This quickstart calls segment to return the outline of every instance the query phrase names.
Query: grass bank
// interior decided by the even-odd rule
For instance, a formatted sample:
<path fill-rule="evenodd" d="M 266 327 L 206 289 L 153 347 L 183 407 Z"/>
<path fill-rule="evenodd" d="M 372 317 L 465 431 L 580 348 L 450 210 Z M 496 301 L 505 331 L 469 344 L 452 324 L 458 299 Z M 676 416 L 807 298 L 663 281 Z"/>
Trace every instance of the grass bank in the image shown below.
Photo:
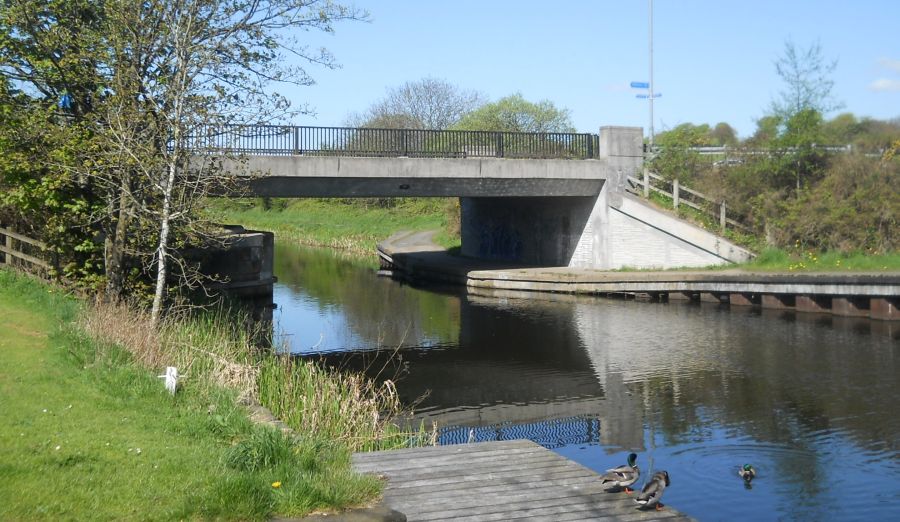
<path fill-rule="evenodd" d="M 243 329 L 231 327 L 234 317 L 217 314 L 171 319 L 158 333 L 149 330 L 141 313 L 129 308 L 88 305 L 32 280 L 0 269 L 0 405 L 4 421 L 0 426 L 0 519 L 70 518 L 75 519 L 265 519 L 273 514 L 296 515 L 363 504 L 377 497 L 381 486 L 375 478 L 353 474 L 348 457 L 353 449 L 410 444 L 410 437 L 394 427 L 390 417 L 399 410 L 399 403 L 367 381 L 349 383 L 310 363 L 291 362 L 253 349 Z M 314 381 L 315 396 L 304 396 L 310 392 L 292 388 L 285 412 L 302 437 L 288 437 L 270 427 L 252 424 L 242 403 L 279 394 L 287 379 Z M 165 365 L 177 366 L 184 377 L 175 397 L 166 392 L 157 376 Z M 312 419 L 333 418 L 344 415 L 344 439 L 315 428 Z M 352 409 L 345 406 L 349 395 L 359 400 Z"/>
<path fill-rule="evenodd" d="M 826 272 L 865 271 L 869 272 L 900 271 L 900 253 L 858 252 L 852 253 L 830 252 L 817 252 L 803 249 L 798 246 L 791 250 L 771 248 L 764 249 L 753 261 L 738 266 L 740 269 L 758 271 L 801 272 Z"/>
<path fill-rule="evenodd" d="M 729 227 L 724 234 L 726 238 L 759 254 L 752 261 L 738 265 L 731 265 L 708 267 L 714 270 L 738 268 L 749 271 L 794 272 L 891 271 L 900 270 L 900 252 L 880 252 L 876 251 L 860 252 L 817 251 L 807 248 L 798 241 L 790 248 L 767 247 L 763 238 Z M 683 205 L 675 212 L 678 216 L 717 234 L 720 226 L 712 216 Z M 650 201 L 656 204 L 661 209 L 672 212 L 672 199 L 657 193 L 651 193 Z"/>
<path fill-rule="evenodd" d="M 372 255 L 376 243 L 401 230 L 440 230 L 435 239 L 440 244 L 448 248 L 459 245 L 458 226 L 458 198 L 396 198 L 380 200 L 324 199 L 276 199 L 248 198 L 229 200 L 210 200 L 207 207 L 207 216 L 219 222 L 240 224 L 248 228 L 273 231 L 278 238 L 310 246 L 336 248 L 362 255 Z"/>

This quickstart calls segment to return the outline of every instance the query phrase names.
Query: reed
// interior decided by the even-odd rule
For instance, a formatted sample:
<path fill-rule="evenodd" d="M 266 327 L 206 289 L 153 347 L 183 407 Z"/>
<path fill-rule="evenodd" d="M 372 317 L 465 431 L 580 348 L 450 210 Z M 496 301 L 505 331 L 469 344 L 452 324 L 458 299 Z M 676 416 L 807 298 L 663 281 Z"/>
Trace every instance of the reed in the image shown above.
<path fill-rule="evenodd" d="M 275 415 L 299 433 L 306 434 L 318 440 L 337 441 L 352 451 L 365 451 L 435 444 L 436 431 L 421 426 L 416 430 L 406 430 L 399 427 L 398 422 L 406 413 L 392 381 L 386 380 L 381 385 L 359 374 L 334 372 L 315 362 L 284 356 L 273 356 L 263 360 L 259 368 L 258 387 L 260 402 L 272 410 Z"/>

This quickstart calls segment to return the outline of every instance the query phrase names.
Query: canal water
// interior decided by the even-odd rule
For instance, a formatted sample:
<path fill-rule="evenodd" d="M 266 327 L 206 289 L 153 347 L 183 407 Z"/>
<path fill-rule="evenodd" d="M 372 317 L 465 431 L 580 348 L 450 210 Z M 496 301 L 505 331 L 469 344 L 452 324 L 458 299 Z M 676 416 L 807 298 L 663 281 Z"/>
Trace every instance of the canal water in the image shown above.
<path fill-rule="evenodd" d="M 281 245 L 276 248 L 276 325 L 290 351 L 350 371 L 364 371 L 378 379 L 395 379 L 402 399 L 415 407 L 417 419 L 439 423 L 441 443 L 528 438 L 599 472 L 624 463 L 629 452 L 635 451 L 644 477 L 665 468 L 672 479 L 663 502 L 701 520 L 900 520 L 900 325 L 859 319 L 684 303 L 665 304 L 545 294 L 467 294 L 464 288 L 414 286 L 377 275 L 373 265 L 340 258 L 334 253 Z M 745 462 L 757 468 L 758 477 L 747 487 L 736 473 Z"/>

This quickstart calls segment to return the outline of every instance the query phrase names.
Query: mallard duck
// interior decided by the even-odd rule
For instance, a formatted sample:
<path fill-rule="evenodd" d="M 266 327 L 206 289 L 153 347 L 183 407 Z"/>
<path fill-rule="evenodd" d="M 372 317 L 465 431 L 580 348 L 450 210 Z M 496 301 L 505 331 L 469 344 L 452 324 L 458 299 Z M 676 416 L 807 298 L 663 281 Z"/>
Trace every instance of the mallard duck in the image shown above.
<path fill-rule="evenodd" d="M 627 494 L 631 494 L 632 490 L 629 487 L 638 481 L 641 472 L 636 464 L 637 454 L 631 453 L 628 457 L 626 465 L 621 466 L 608 470 L 601 478 L 601 485 L 605 485 L 616 486 L 624 489 Z"/>
<path fill-rule="evenodd" d="M 743 467 L 738 470 L 739 476 L 744 479 L 745 482 L 749 483 L 755 478 L 756 472 L 752 465 L 746 463 Z"/>
<path fill-rule="evenodd" d="M 645 485 L 635 499 L 635 502 L 639 504 L 641 508 L 655 507 L 658 511 L 664 506 L 660 501 L 666 487 L 670 486 L 670 480 L 667 471 L 660 471 L 655 473 Z"/>

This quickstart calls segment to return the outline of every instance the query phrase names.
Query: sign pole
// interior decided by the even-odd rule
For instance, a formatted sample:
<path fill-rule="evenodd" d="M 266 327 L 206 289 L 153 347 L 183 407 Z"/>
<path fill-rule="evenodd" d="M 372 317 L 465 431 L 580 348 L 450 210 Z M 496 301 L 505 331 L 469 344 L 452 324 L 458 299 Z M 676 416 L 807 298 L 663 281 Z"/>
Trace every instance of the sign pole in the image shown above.
<path fill-rule="evenodd" d="M 649 111 L 650 115 L 649 134 L 649 144 L 652 151 L 654 144 L 654 127 L 653 104 L 654 95 L 653 86 L 653 0 L 649 0 L 649 98 Z"/>

